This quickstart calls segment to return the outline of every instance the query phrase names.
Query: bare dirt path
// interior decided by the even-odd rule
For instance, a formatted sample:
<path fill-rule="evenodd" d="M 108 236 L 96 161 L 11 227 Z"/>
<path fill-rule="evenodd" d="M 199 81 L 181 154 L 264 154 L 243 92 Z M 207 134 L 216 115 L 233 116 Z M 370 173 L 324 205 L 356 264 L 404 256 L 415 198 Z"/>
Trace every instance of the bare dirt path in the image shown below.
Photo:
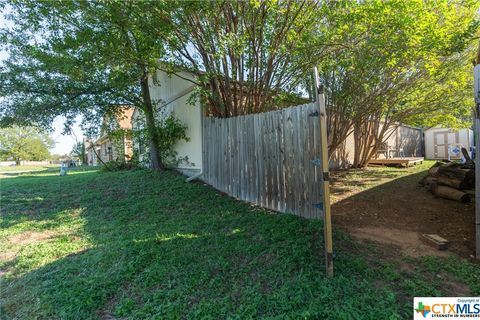
<path fill-rule="evenodd" d="M 332 196 L 333 200 L 332 211 L 334 225 L 346 230 L 353 236 L 358 239 L 396 245 L 404 253 L 411 256 L 436 255 L 447 255 L 453 252 L 463 257 L 473 257 L 474 249 L 474 204 L 465 204 L 435 197 L 417 184 L 420 179 L 434 162 L 427 162 L 420 166 L 407 169 L 395 168 L 368 168 L 364 170 L 342 171 L 332 173 Z M 437 234 L 450 241 L 449 251 L 445 252 L 439 251 L 423 243 L 420 239 L 421 233 L 430 233 Z"/>

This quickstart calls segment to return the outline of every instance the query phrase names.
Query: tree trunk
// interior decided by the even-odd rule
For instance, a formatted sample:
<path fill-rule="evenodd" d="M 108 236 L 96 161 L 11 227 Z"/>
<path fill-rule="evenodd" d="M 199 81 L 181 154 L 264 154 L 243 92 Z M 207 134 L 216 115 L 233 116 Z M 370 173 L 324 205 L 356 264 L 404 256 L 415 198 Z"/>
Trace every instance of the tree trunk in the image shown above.
<path fill-rule="evenodd" d="M 87 165 L 88 165 L 88 159 L 85 146 L 85 144 L 83 141 L 81 151 L 81 156 L 82 166 Z"/>
<path fill-rule="evenodd" d="M 148 74 L 145 69 L 143 76 L 141 80 L 141 86 L 143 101 L 144 102 L 143 109 L 145 115 L 146 123 L 149 139 L 150 167 L 155 170 L 163 170 L 163 166 L 160 155 L 158 135 L 155 121 L 155 117 L 148 84 Z"/>
<path fill-rule="evenodd" d="M 358 168 L 358 167 L 360 160 L 360 156 L 361 140 L 360 135 L 361 137 L 360 130 L 360 124 L 359 126 L 356 122 L 354 125 L 353 137 L 354 135 L 354 158 L 352 166 L 354 168 Z"/>
<path fill-rule="evenodd" d="M 20 158 L 15 158 L 15 160 L 16 166 L 20 166 L 21 164 Z"/>

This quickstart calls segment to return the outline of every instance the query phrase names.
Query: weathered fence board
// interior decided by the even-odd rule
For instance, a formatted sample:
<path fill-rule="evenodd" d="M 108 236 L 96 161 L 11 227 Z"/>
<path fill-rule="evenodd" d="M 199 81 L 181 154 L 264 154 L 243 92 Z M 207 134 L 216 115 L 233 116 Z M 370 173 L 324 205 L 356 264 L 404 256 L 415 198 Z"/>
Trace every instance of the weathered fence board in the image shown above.
<path fill-rule="evenodd" d="M 310 116 L 318 109 L 313 103 L 270 112 L 248 115 L 224 119 L 207 117 L 203 118 L 203 180 L 217 189 L 237 198 L 277 211 L 291 213 L 308 218 L 318 218 L 322 216 L 320 209 L 314 207 L 312 204 L 322 202 L 319 169 L 310 161 L 320 157 L 319 122 L 318 116 Z"/>

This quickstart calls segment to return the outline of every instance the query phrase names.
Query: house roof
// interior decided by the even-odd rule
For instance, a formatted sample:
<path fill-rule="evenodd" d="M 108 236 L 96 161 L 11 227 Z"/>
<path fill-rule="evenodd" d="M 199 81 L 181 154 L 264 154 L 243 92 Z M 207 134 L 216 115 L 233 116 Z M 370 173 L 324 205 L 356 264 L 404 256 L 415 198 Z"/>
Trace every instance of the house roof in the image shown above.
<path fill-rule="evenodd" d="M 132 129 L 132 117 L 134 113 L 135 109 L 133 106 L 127 105 L 119 106 L 119 111 L 114 116 L 117 123 L 120 129 Z M 103 118 L 101 133 L 100 137 L 93 142 L 91 142 L 89 146 L 85 146 L 88 149 L 97 144 L 102 143 L 108 140 L 108 133 L 103 130 L 109 120 L 109 116 Z"/>
<path fill-rule="evenodd" d="M 122 107 L 122 113 L 116 117 L 120 128 L 125 129 L 130 129 L 132 128 L 132 124 L 131 122 L 132 118 L 135 108 L 132 106 L 125 106 L 127 107 Z"/>

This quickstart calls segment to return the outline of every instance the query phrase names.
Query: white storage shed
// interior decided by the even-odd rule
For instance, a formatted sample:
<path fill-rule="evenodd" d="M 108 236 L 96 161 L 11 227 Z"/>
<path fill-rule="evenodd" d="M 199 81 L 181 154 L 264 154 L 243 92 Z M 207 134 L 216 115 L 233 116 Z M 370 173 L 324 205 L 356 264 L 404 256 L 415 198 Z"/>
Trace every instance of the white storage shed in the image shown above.
<path fill-rule="evenodd" d="M 434 127 L 424 131 L 425 151 L 425 158 L 438 160 L 447 159 L 453 160 L 462 158 L 461 147 L 465 147 L 471 155 L 471 149 L 474 145 L 473 131 L 467 128 L 461 129 L 454 129 L 448 128 Z"/>

